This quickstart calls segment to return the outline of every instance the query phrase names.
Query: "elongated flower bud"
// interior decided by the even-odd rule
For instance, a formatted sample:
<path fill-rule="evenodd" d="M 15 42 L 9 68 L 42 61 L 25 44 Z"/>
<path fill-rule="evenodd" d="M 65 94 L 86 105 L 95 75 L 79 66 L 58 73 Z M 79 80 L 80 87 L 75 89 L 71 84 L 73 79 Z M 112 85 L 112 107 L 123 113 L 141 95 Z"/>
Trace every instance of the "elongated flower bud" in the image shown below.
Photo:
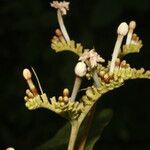
<path fill-rule="evenodd" d="M 38 93 L 37 94 L 37 90 L 35 86 L 35 84 L 34 86 L 31 76 L 32 78 L 32 75 L 29 69 L 24 69 L 23 72 L 23 76 L 27 82 L 27 83 L 29 87 L 29 88 L 33 94 L 34 95 L 36 96 Z"/>
<path fill-rule="evenodd" d="M 136 22 L 135 21 L 131 21 L 129 24 L 129 29 L 130 29 L 134 30 L 136 26 Z"/>
<path fill-rule="evenodd" d="M 131 21 L 129 24 L 129 30 L 126 41 L 126 44 L 130 44 L 131 42 L 132 37 L 133 33 L 134 30 L 136 26 L 136 22 L 135 21 Z"/>
<path fill-rule="evenodd" d="M 63 91 L 63 96 L 67 96 L 68 98 L 69 94 L 69 89 L 65 88 Z"/>
<path fill-rule="evenodd" d="M 117 30 L 118 35 L 117 40 L 115 44 L 114 50 L 112 56 L 112 58 L 110 66 L 110 72 L 109 70 L 110 75 L 112 75 L 114 70 L 116 60 L 118 56 L 119 52 L 123 39 L 123 37 L 127 34 L 128 30 L 128 26 L 127 23 L 124 22 L 120 24 Z"/>
<path fill-rule="evenodd" d="M 29 69 L 24 69 L 23 72 L 23 77 L 27 80 L 31 79 L 32 75 Z"/>

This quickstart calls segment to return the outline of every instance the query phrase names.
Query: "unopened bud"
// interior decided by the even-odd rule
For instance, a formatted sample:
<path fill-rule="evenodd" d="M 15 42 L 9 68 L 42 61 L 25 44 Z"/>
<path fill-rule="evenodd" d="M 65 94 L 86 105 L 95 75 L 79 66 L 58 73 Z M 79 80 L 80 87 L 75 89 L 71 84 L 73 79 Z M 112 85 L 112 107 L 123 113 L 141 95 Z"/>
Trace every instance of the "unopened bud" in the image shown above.
<path fill-rule="evenodd" d="M 108 82 L 109 80 L 109 75 L 107 74 L 105 74 L 104 77 L 105 82 Z"/>
<path fill-rule="evenodd" d="M 37 90 L 33 83 L 32 78 L 31 80 L 32 75 L 29 69 L 24 69 L 23 72 L 23 76 L 27 81 L 27 85 L 28 83 L 29 88 L 33 94 L 33 95 L 37 95 Z"/>
<path fill-rule="evenodd" d="M 63 91 L 63 95 L 65 96 L 69 96 L 69 89 L 65 88 Z"/>
<path fill-rule="evenodd" d="M 127 34 L 128 30 L 128 26 L 126 22 L 122 22 L 119 26 L 117 30 L 117 33 L 120 35 L 125 36 Z"/>
<path fill-rule="evenodd" d="M 66 104 L 69 100 L 70 99 L 66 96 L 64 96 L 64 101 Z"/>
<path fill-rule="evenodd" d="M 63 97 L 61 95 L 60 97 L 59 95 L 58 100 L 62 102 L 63 101 Z"/>
<path fill-rule="evenodd" d="M 136 22 L 135 21 L 131 21 L 129 24 L 129 29 L 130 29 L 134 30 L 136 26 Z"/>
<path fill-rule="evenodd" d="M 81 77 L 85 76 L 87 71 L 86 64 L 83 62 L 78 62 L 76 66 L 75 67 L 75 74 L 80 77 Z"/>
<path fill-rule="evenodd" d="M 63 35 L 62 34 L 62 33 L 60 29 L 56 29 L 55 32 L 55 33 L 58 37 Z"/>
<path fill-rule="evenodd" d="M 120 64 L 120 59 L 118 57 L 115 62 L 115 66 L 119 66 Z"/>
<path fill-rule="evenodd" d="M 30 90 L 28 88 L 26 91 L 27 96 L 30 92 Z"/>
<path fill-rule="evenodd" d="M 34 96 L 32 92 L 28 89 L 26 90 L 26 94 L 29 98 L 33 98 Z"/>
<path fill-rule="evenodd" d="M 86 73 L 86 77 L 88 80 L 92 77 L 91 76 L 89 73 Z"/>
<path fill-rule="evenodd" d="M 126 62 L 127 61 L 123 60 L 120 65 L 122 67 L 126 67 Z"/>
<path fill-rule="evenodd" d="M 29 99 L 26 95 L 24 98 L 24 99 L 26 103 Z"/>
<path fill-rule="evenodd" d="M 23 72 L 23 77 L 27 80 L 31 79 L 32 74 L 31 73 L 29 69 L 24 69 Z"/>
<path fill-rule="evenodd" d="M 100 71 L 99 74 L 102 78 L 105 74 L 105 71 Z"/>
<path fill-rule="evenodd" d="M 61 107 L 62 107 L 66 104 L 63 102 L 60 103 Z"/>

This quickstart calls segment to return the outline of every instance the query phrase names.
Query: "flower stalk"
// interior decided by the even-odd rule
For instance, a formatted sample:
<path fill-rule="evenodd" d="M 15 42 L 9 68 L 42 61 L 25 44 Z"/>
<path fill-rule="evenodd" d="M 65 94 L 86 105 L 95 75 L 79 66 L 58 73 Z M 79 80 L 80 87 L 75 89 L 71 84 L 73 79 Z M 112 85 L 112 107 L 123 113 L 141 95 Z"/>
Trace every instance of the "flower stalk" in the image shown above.
<path fill-rule="evenodd" d="M 112 60 L 111 61 L 109 74 L 112 75 L 115 67 L 115 62 L 117 58 L 118 57 L 122 42 L 124 37 L 127 33 L 128 31 L 128 27 L 127 23 L 124 22 L 120 24 L 117 31 L 118 35 L 115 45 L 114 50 L 112 56 Z"/>
<path fill-rule="evenodd" d="M 79 125 L 78 121 L 72 121 L 71 124 L 71 130 L 69 142 L 68 146 L 68 150 L 74 150 L 75 144 L 79 129 L 80 125 Z"/>
<path fill-rule="evenodd" d="M 53 7 L 57 9 L 57 13 L 58 21 L 61 31 L 64 37 L 67 42 L 71 40 L 70 39 L 68 33 L 64 24 L 63 18 L 62 15 L 66 15 L 67 14 L 67 10 L 69 10 L 69 2 L 63 1 L 64 2 L 53 1 L 53 3 L 50 3 L 51 7 Z"/>
<path fill-rule="evenodd" d="M 81 85 L 82 79 L 81 77 L 76 76 L 73 88 L 73 91 L 71 97 L 71 101 L 75 101 L 76 97 Z"/>
<path fill-rule="evenodd" d="M 76 76 L 74 84 L 73 91 L 71 97 L 71 101 L 75 101 L 76 97 L 81 85 L 82 80 L 82 76 L 83 78 L 85 76 L 87 71 L 86 66 L 87 65 L 83 62 L 78 62 L 76 66 L 75 67 L 75 72 Z"/>
<path fill-rule="evenodd" d="M 82 134 L 78 147 L 78 150 L 84 150 L 85 145 L 88 137 L 89 133 L 92 123 L 93 117 L 95 112 L 96 106 L 97 103 L 95 103 L 93 107 L 91 109 L 87 116 L 86 121 L 87 126 L 86 127 Z"/>
<path fill-rule="evenodd" d="M 67 42 L 70 41 L 70 37 L 69 37 L 68 33 L 64 24 L 63 18 L 60 10 L 58 8 L 57 13 L 57 15 L 60 28 L 62 33 L 64 37 Z"/>
<path fill-rule="evenodd" d="M 134 30 L 136 26 L 136 22 L 135 21 L 131 21 L 129 24 L 129 30 L 127 36 L 126 43 L 128 46 L 131 42 L 132 37 L 133 33 Z"/>

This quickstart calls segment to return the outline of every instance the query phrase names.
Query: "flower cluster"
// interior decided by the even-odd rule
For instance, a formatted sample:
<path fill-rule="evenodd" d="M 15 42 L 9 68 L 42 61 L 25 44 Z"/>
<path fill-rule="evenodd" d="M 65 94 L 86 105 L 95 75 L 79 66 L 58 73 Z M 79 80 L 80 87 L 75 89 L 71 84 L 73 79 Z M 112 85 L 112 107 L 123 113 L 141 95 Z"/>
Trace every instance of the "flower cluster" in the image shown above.
<path fill-rule="evenodd" d="M 64 96 L 59 96 L 58 100 L 54 97 L 48 99 L 46 95 L 43 92 L 37 77 L 35 73 L 41 93 L 41 95 L 38 94 L 37 89 L 33 83 L 31 77 L 31 73 L 28 69 L 24 69 L 23 75 L 27 82 L 29 87 L 26 91 L 25 102 L 26 100 L 26 106 L 30 109 L 34 109 L 42 107 L 43 108 L 47 108 L 53 111 L 62 115 L 66 114 L 68 110 L 70 115 L 74 119 L 73 115 L 79 112 L 73 113 L 75 109 L 80 111 L 82 107 L 82 113 L 86 113 L 85 109 L 89 103 L 89 102 L 89 98 L 87 103 L 85 100 L 85 96 L 78 101 L 76 99 L 77 94 L 80 89 L 81 82 L 83 77 L 85 76 L 89 79 L 93 78 L 94 84 L 92 85 L 98 89 L 96 96 L 98 98 L 105 92 L 121 86 L 124 81 L 129 79 L 142 78 L 150 78 L 150 71 L 136 70 L 135 68 L 131 68 L 129 64 L 125 60 L 121 60 L 124 55 L 135 52 L 139 52 L 139 51 L 142 46 L 142 42 L 139 38 L 134 32 L 136 25 L 135 21 L 131 21 L 128 26 L 128 24 L 124 22 L 120 24 L 117 30 L 118 36 L 115 45 L 111 61 L 108 61 L 108 65 L 106 67 L 101 64 L 106 61 L 93 49 L 84 49 L 80 43 L 76 43 L 74 40 L 70 40 L 68 34 L 62 21 L 61 15 L 65 15 L 67 10 L 69 10 L 69 2 L 64 1 L 62 2 L 54 1 L 51 6 L 61 11 L 61 14 L 58 15 L 58 20 L 60 24 L 60 29 L 57 29 L 55 33 L 56 35 L 53 37 L 51 47 L 57 52 L 65 51 L 67 50 L 73 52 L 79 56 L 79 58 L 74 70 L 76 76 L 72 92 L 70 95 Z M 125 35 L 127 35 L 126 44 L 122 46 L 123 39 Z M 69 90 L 65 89 L 64 90 L 67 94 Z M 91 107 L 93 106 L 94 102 L 91 102 Z M 76 109 L 78 106 L 79 103 L 80 105 L 79 109 Z M 90 92 L 85 92 L 85 95 Z M 89 93 L 87 97 L 88 97 L 90 97 Z M 75 115 L 79 117 L 81 115 Z M 67 118 L 71 120 L 71 117 Z"/>
<path fill-rule="evenodd" d="M 79 60 L 86 63 L 86 62 L 90 64 L 88 65 L 92 68 L 95 68 L 97 66 L 98 62 L 105 62 L 105 60 L 101 57 L 100 56 L 95 50 L 96 49 L 91 49 L 93 50 L 88 51 L 90 50 L 85 50 L 83 54 L 80 56 Z"/>
<path fill-rule="evenodd" d="M 52 1 L 54 2 L 49 4 L 51 4 L 51 7 L 53 7 L 61 11 L 62 15 L 66 15 L 67 14 L 67 10 L 69 10 L 69 5 L 70 3 L 65 1 L 61 2 L 56 1 Z"/>
<path fill-rule="evenodd" d="M 105 67 L 102 63 L 106 61 L 93 49 L 84 49 L 81 43 L 77 43 L 73 40 L 70 40 L 69 36 L 65 27 L 62 16 L 67 14 L 67 10 L 69 10 L 69 2 L 64 1 L 62 2 L 55 1 L 50 5 L 58 10 L 58 21 L 61 29 L 57 29 L 53 38 L 51 42 L 51 47 L 57 52 L 61 52 L 67 50 L 73 52 L 79 56 L 79 58 L 74 70 L 75 72 L 75 80 L 72 92 L 65 88 L 62 95 L 57 98 L 54 95 L 52 98 L 48 98 L 46 94 L 43 92 L 36 74 L 33 69 L 33 71 L 37 79 L 41 94 L 38 94 L 37 89 L 34 84 L 31 77 L 32 77 L 30 70 L 24 68 L 23 75 L 29 87 L 26 91 L 25 102 L 26 107 L 30 110 L 33 110 L 39 108 L 45 108 L 50 110 L 68 119 L 73 126 L 75 122 L 75 124 L 80 126 L 82 122 L 95 103 L 98 101 L 103 94 L 110 91 L 123 85 L 126 80 L 132 79 L 136 79 L 140 78 L 150 79 L 150 71 L 145 71 L 143 68 L 139 69 L 131 68 L 129 64 L 124 60 L 123 61 L 123 56 L 132 53 L 139 52 L 142 46 L 142 42 L 139 38 L 134 32 L 136 25 L 135 21 L 130 21 L 129 25 L 125 22 L 121 23 L 118 28 L 117 31 L 118 36 L 115 44 L 114 49 L 112 56 L 112 60 L 107 62 L 109 63 Z M 94 81 L 92 86 L 86 88 L 85 92 L 80 99 L 77 99 L 77 95 L 80 89 L 81 81 L 84 76 L 88 77 Z M 123 39 L 127 35 L 126 42 L 123 46 Z M 68 150 L 72 150 L 74 145 L 71 146 L 73 147 Z M 72 145 L 72 139 L 71 142 Z"/>

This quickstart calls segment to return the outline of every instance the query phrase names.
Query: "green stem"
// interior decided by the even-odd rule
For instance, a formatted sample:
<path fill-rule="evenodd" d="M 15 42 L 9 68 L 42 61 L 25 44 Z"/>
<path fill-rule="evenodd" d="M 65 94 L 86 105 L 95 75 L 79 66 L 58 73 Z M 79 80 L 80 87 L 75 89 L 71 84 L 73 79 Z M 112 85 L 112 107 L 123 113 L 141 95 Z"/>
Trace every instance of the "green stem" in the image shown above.
<path fill-rule="evenodd" d="M 86 143 L 90 128 L 91 127 L 94 114 L 96 105 L 96 102 L 90 111 L 87 116 L 86 123 L 87 125 L 82 135 L 78 148 L 78 150 L 84 150 L 85 145 Z"/>
<path fill-rule="evenodd" d="M 88 113 L 89 113 L 89 116 L 87 116 L 87 127 L 86 127 L 84 132 L 83 133 L 80 144 L 79 145 L 79 150 L 83 150 L 89 133 L 90 128 L 92 123 L 93 115 L 95 111 L 95 108 L 96 104 L 94 104 L 90 106 L 87 106 L 85 112 L 81 114 L 79 118 L 74 122 L 71 123 L 72 126 L 71 131 L 69 143 L 68 150 L 73 150 L 74 148 L 75 143 L 79 129 L 81 124 L 85 118 Z M 81 82 L 82 79 L 78 77 L 76 77 L 75 84 L 73 90 L 73 92 L 71 96 L 71 100 L 73 100 L 74 101 L 76 97 L 77 93 L 77 92 L 79 89 Z M 93 77 L 96 87 L 100 87 L 100 84 L 98 76 L 96 70 L 94 70 L 93 73 Z"/>
<path fill-rule="evenodd" d="M 74 121 L 72 122 L 71 123 L 71 132 L 68 146 L 68 150 L 74 150 L 74 148 L 76 140 L 80 126 L 88 113 L 92 107 L 93 105 L 89 106 L 87 106 L 85 112 L 79 116 L 81 117 L 77 118 L 79 119 Z"/>
<path fill-rule="evenodd" d="M 96 102 L 91 109 L 90 111 L 89 109 L 89 114 L 88 112 L 86 123 L 87 121 L 87 125 L 85 129 L 86 130 L 84 130 L 82 135 L 81 138 L 78 148 L 78 150 L 84 150 L 84 148 L 86 143 L 90 128 L 92 124 L 93 117 L 95 110 L 96 106 Z M 98 76 L 96 70 L 93 70 L 93 79 L 96 87 L 100 87 L 100 81 Z"/>
<path fill-rule="evenodd" d="M 68 150 L 74 150 L 75 143 L 78 133 L 80 125 L 78 122 L 79 121 L 73 121 L 75 122 L 71 122 L 71 132 L 68 146 Z"/>

